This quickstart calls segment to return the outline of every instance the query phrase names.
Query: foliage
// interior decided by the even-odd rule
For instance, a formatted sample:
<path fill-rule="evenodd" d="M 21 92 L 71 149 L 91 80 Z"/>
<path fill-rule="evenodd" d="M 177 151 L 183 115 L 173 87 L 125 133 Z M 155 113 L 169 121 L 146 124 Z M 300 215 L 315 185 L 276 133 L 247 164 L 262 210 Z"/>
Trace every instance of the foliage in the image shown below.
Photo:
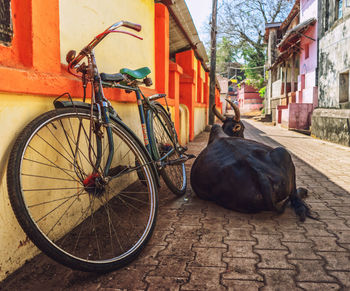
<path fill-rule="evenodd" d="M 216 58 L 217 62 L 217 69 L 216 69 L 221 75 L 225 75 L 225 73 L 227 77 L 228 66 L 235 61 L 235 53 L 232 46 L 230 41 L 227 37 L 223 37 L 218 43 L 217 48 L 217 54 Z"/>
<path fill-rule="evenodd" d="M 260 97 L 263 99 L 265 98 L 266 90 L 266 86 L 265 86 L 259 90 Z"/>
<path fill-rule="evenodd" d="M 259 88 L 263 85 L 264 75 L 264 68 L 253 69 L 249 69 L 263 66 L 265 62 L 265 49 L 264 45 L 265 25 L 267 23 L 282 21 L 286 18 L 293 4 L 293 1 L 281 0 L 223 0 L 218 16 L 218 22 L 219 34 L 221 37 L 226 51 L 230 51 L 226 55 L 230 61 L 234 61 L 243 60 L 246 68 L 245 74 L 246 78 L 252 80 L 255 85 Z M 218 52 L 219 56 L 222 53 L 219 48 Z M 219 59 L 222 61 L 225 57 Z"/>

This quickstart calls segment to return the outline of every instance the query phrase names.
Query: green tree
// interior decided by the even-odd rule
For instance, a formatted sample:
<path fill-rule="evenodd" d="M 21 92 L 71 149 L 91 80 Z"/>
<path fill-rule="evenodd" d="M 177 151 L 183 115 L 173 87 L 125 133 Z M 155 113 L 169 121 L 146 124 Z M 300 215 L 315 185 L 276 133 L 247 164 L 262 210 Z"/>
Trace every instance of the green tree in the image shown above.
<path fill-rule="evenodd" d="M 292 1 L 282 0 L 223 0 L 219 11 L 218 20 L 219 35 L 223 38 L 225 37 L 226 41 L 230 43 L 232 49 L 235 53 L 232 59 L 243 60 L 245 67 L 250 68 L 263 66 L 265 62 L 265 47 L 264 43 L 265 25 L 267 23 L 283 21 L 287 16 L 293 4 Z M 263 79 L 264 70 L 263 68 L 256 70 L 246 69 L 246 77 L 251 79 L 258 83 Z"/>
<path fill-rule="evenodd" d="M 232 47 L 231 42 L 227 37 L 223 37 L 218 43 L 217 48 L 217 67 L 216 71 L 220 74 L 224 76 L 227 76 L 228 66 L 229 68 L 230 64 L 236 61 L 235 56 L 236 55 L 233 46 Z"/>

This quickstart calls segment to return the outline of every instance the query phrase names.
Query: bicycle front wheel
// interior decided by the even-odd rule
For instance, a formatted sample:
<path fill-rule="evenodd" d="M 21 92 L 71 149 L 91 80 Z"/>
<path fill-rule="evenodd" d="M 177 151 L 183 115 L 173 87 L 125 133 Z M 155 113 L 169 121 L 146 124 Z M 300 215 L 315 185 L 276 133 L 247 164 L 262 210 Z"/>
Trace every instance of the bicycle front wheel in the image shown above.
<path fill-rule="evenodd" d="M 182 155 L 178 151 L 178 143 L 175 129 L 167 113 L 162 105 L 156 102 L 155 101 L 153 111 L 151 108 L 148 114 L 151 114 L 150 122 L 153 144 L 153 148 L 154 154 L 159 161 L 159 159 L 166 164 L 160 171 L 164 181 L 169 188 L 175 195 L 179 196 L 183 195 L 186 191 L 187 184 L 185 167 L 184 163 L 171 163 L 177 160 L 181 159 Z"/>
<path fill-rule="evenodd" d="M 118 120 L 111 121 L 114 145 L 114 154 L 108 179 L 103 179 L 97 174 L 103 172 L 109 150 L 106 129 L 103 125 L 97 132 L 97 127 L 92 127 L 90 136 L 90 115 L 88 110 L 71 108 L 51 111 L 40 116 L 30 123 L 19 136 L 10 155 L 7 175 L 9 196 L 15 214 L 20 224 L 29 237 L 42 251 L 55 260 L 69 267 L 83 271 L 106 272 L 123 266 L 136 257 L 149 239 L 155 226 L 157 210 L 157 186 L 150 159 L 136 137 Z"/>

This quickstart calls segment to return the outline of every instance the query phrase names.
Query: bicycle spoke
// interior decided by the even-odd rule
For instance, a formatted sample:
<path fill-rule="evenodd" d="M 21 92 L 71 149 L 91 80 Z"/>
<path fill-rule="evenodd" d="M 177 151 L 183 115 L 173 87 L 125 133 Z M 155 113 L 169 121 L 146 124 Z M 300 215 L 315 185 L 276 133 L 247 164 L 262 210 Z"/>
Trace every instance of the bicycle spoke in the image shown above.
<path fill-rule="evenodd" d="M 117 198 L 121 200 L 127 207 L 131 209 L 131 208 L 136 210 L 141 213 L 143 213 L 141 210 L 131 204 L 127 202 L 122 198 L 118 195 Z"/>
<path fill-rule="evenodd" d="M 34 149 L 34 148 L 29 145 L 27 146 L 30 148 L 38 154 L 49 162 L 51 163 L 57 168 L 61 170 L 69 176 L 76 181 L 80 183 L 80 181 L 76 179 L 71 175 L 67 173 L 64 169 L 60 167 L 53 162 L 51 160 L 44 156 L 40 153 Z"/>
<path fill-rule="evenodd" d="M 72 139 L 68 134 L 63 125 L 62 119 L 61 121 L 60 119 L 60 124 L 62 129 L 63 129 L 65 136 L 71 150 L 73 157 L 72 159 L 74 160 L 74 165 L 76 164 L 77 167 L 73 167 L 76 169 L 77 168 L 80 173 L 81 180 L 86 175 L 82 169 L 81 166 L 80 168 L 76 162 L 76 155 L 78 155 L 80 160 L 80 164 L 83 165 L 81 159 L 80 155 L 74 151 L 71 144 L 69 140 L 69 138 Z M 73 135 L 73 141 L 71 141 L 75 144 L 76 150 L 77 148 L 79 152 L 80 150 L 77 140 L 75 143 L 74 138 L 74 131 L 72 127 L 71 127 L 71 131 Z M 77 172 L 76 174 L 79 176 Z M 69 119 L 68 119 L 69 121 L 71 120 Z M 71 121 L 70 124 L 71 125 Z"/>
<path fill-rule="evenodd" d="M 70 164 L 74 167 L 74 163 L 73 163 L 66 157 L 61 153 L 54 147 L 43 138 L 38 134 L 36 135 L 41 139 L 50 147 L 61 156 Z"/>
<path fill-rule="evenodd" d="M 74 245 L 73 252 L 75 253 L 79 242 L 84 225 L 85 220 L 88 218 L 88 214 L 89 208 L 85 208 L 87 209 L 82 213 L 81 217 L 79 217 L 74 227 L 75 229 L 80 223 L 81 225 L 80 230 L 77 237 L 76 241 Z M 68 236 L 66 236 L 61 243 L 63 245 L 65 240 Z M 79 218 L 83 217 L 82 218 L 82 219 Z M 84 215 L 87 214 L 86 216 Z"/>
<path fill-rule="evenodd" d="M 107 215 L 108 224 L 108 228 L 109 232 L 110 240 L 112 251 L 114 253 L 113 241 L 112 236 L 112 231 L 111 227 L 112 221 L 110 215 L 108 201 L 106 201 L 103 205 Z"/>
<path fill-rule="evenodd" d="M 73 156 L 71 156 L 63 145 L 56 136 L 51 130 L 48 126 L 44 126 L 48 129 L 52 136 L 59 144 L 71 159 L 73 159 Z M 70 144 L 67 138 L 66 132 L 65 131 L 63 127 L 64 133 L 65 135 L 69 145 L 71 149 L 72 149 Z M 73 150 L 72 153 L 74 156 Z M 58 127 L 54 128 L 57 129 L 57 128 Z M 54 125 L 53 123 L 52 125 Z"/>
<path fill-rule="evenodd" d="M 67 199 L 71 199 L 70 198 L 79 196 L 88 195 L 87 193 L 83 194 L 76 194 L 66 197 L 56 199 L 52 200 L 39 203 L 31 205 L 26 206 L 29 208 L 30 208 L 38 206 L 40 206 L 51 203 Z"/>
<path fill-rule="evenodd" d="M 81 156 L 89 163 L 87 164 L 91 164 L 91 162 L 89 158 L 84 154 L 78 145 L 78 135 L 75 142 L 73 139 L 73 142 L 75 145 L 77 149 L 77 155 L 79 158 L 81 164 L 83 164 L 82 161 Z M 79 123 L 79 128 L 82 128 L 84 133 L 84 137 L 86 142 L 87 149 L 90 146 L 88 142 L 89 138 L 87 137 L 87 133 L 86 133 L 84 125 L 83 126 L 81 119 Z M 91 147 L 96 158 L 96 154 L 95 154 L 93 145 L 91 143 Z M 79 135 L 79 139 L 80 141 L 80 137 Z M 79 129 L 78 132 L 80 132 Z"/>
<path fill-rule="evenodd" d="M 76 197 L 64 212 L 56 222 L 51 228 L 47 234 L 46 234 L 48 237 L 51 232 L 55 227 L 62 219 L 63 217 L 69 210 L 76 201 L 77 201 L 78 197 Z"/>
<path fill-rule="evenodd" d="M 29 174 L 22 173 L 22 176 L 36 177 L 38 178 L 51 179 L 56 180 L 67 181 L 76 182 L 76 180 L 70 179 L 59 178 L 46 176 L 37 175 Z"/>
<path fill-rule="evenodd" d="M 77 187 L 66 187 L 64 188 L 45 188 L 29 189 L 23 189 L 21 190 L 25 192 L 40 191 L 49 191 L 66 190 L 77 190 Z M 84 188 L 80 189 L 82 190 L 86 189 Z"/>
<path fill-rule="evenodd" d="M 173 126 L 168 116 L 159 104 L 159 111 L 155 112 L 153 116 L 153 130 L 154 140 L 156 144 L 156 148 L 158 151 L 158 157 L 159 159 L 163 158 L 164 163 L 176 160 L 181 157 L 177 151 L 177 143 L 176 132 L 174 131 Z M 161 173 L 165 182 L 169 187 L 176 195 L 183 195 L 186 188 L 186 174 L 182 170 L 184 164 L 176 164 L 174 165 L 165 165 Z M 164 150 L 169 146 L 174 150 L 172 154 L 168 155 L 169 150 Z"/>
<path fill-rule="evenodd" d="M 117 194 L 119 195 L 130 199 L 141 203 L 144 204 L 148 205 L 148 202 L 143 201 L 134 197 L 127 195 L 125 195 L 125 193 L 129 193 L 129 194 L 133 193 L 133 194 L 136 192 L 124 192 Z M 141 193 L 143 192 L 139 192 L 137 193 Z M 146 193 L 148 192 L 144 192 L 142 193 Z"/>
<path fill-rule="evenodd" d="M 101 260 L 101 255 L 100 248 L 98 240 L 97 231 L 95 223 L 93 207 L 91 207 L 91 198 L 89 194 L 90 206 L 90 212 L 91 210 L 90 215 L 91 213 L 90 218 L 91 216 L 92 229 L 95 235 L 96 240 L 96 244 L 98 251 L 99 257 Z M 94 200 L 93 198 L 92 205 L 94 205 L 95 196 L 93 196 Z"/>
<path fill-rule="evenodd" d="M 41 162 L 40 162 L 26 158 L 24 158 L 22 159 L 30 162 L 39 164 L 50 167 L 55 168 L 59 168 L 56 166 L 52 165 Z M 59 169 L 61 169 L 63 171 L 71 172 L 76 173 L 72 170 L 60 167 Z M 75 179 L 74 181 L 76 181 Z"/>
<path fill-rule="evenodd" d="M 69 198 L 65 201 L 64 201 L 53 209 L 43 216 L 38 220 L 37 219 L 36 223 L 40 223 L 39 222 L 50 214 L 54 212 L 56 210 L 61 206 L 68 202 L 71 198 Z M 82 190 L 78 192 L 75 194 L 79 194 Z"/>
<path fill-rule="evenodd" d="M 123 247 L 121 242 L 119 238 L 119 236 L 115 228 L 114 224 L 112 224 L 112 226 L 114 233 L 115 237 L 117 240 L 120 248 L 123 250 L 126 248 L 124 247 Z M 116 226 L 120 226 L 121 224 L 120 222 L 122 221 L 119 215 L 111 208 L 109 208 L 110 212 L 117 218 L 118 225 Z M 121 237 L 126 238 L 128 237 L 128 233 L 125 232 L 125 230 L 123 230 L 124 234 L 121 235 Z M 133 228 L 132 227 L 128 222 L 129 221 L 124 221 L 124 223 L 126 222 L 131 226 L 127 228 L 129 231 Z M 122 230 L 121 228 L 120 230 Z"/>
<path fill-rule="evenodd" d="M 109 227 L 109 228 L 112 227 L 114 235 L 118 243 L 121 250 L 122 250 L 123 252 L 124 248 L 122 245 L 116 230 L 114 226 L 114 223 L 112 223 L 112 219 L 111 219 L 113 211 L 110 209 L 109 204 L 107 201 L 105 204 L 104 202 L 105 209 L 107 213 L 108 211 Z M 111 245 L 113 245 L 112 238 L 111 229 L 109 229 L 110 233 L 111 241 Z"/>
<path fill-rule="evenodd" d="M 27 132 L 24 132 L 15 152 L 20 159 L 11 157 L 12 165 L 8 176 L 18 177 L 20 182 L 9 190 L 10 195 L 16 195 L 21 202 L 16 205 L 16 213 L 24 213 L 23 229 L 31 233 L 33 242 L 50 256 L 70 267 L 88 271 L 109 271 L 114 268 L 122 266 L 136 256 L 148 240 L 153 230 L 157 211 L 157 189 L 151 166 L 151 161 L 135 136 L 120 123 L 112 117 L 110 125 L 114 145 L 110 176 L 104 179 L 103 172 L 108 159 L 110 146 L 105 126 L 98 129 L 102 136 L 97 139 L 95 131 L 88 132 L 91 118 L 87 110 L 79 108 L 62 108 L 43 114 L 27 127 Z"/>
<path fill-rule="evenodd" d="M 76 139 L 73 128 L 71 121 L 71 118 L 68 118 L 69 123 L 70 127 L 73 137 L 73 142 L 76 147 L 76 150 L 79 150 L 76 153 L 76 155 L 79 159 L 80 160 L 80 164 L 83 165 L 81 157 L 81 153 L 85 158 L 88 163 L 90 162 L 87 159 L 83 154 L 78 145 L 78 136 Z M 80 128 L 82 125 L 82 120 L 81 118 L 77 118 L 79 119 L 79 126 L 78 133 L 80 132 Z M 72 152 L 75 157 L 75 150 L 74 152 L 72 147 Z M 62 127 L 63 129 L 63 124 L 61 120 Z"/>

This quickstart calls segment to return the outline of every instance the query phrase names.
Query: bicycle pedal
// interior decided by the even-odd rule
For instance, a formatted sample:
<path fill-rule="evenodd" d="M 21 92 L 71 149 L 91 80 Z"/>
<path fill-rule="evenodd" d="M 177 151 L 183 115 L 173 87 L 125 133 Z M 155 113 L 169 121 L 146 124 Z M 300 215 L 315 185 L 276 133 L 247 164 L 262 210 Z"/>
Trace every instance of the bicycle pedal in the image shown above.
<path fill-rule="evenodd" d="M 165 165 L 177 165 L 185 163 L 188 159 L 187 155 L 185 155 L 175 160 L 168 160 L 166 163 L 165 161 Z"/>
<path fill-rule="evenodd" d="M 192 154 L 184 154 L 187 156 L 188 160 L 191 159 L 196 158 L 196 155 Z"/>
<path fill-rule="evenodd" d="M 190 159 L 196 158 L 196 156 L 192 154 L 183 154 L 183 156 L 175 160 L 170 160 L 165 163 L 167 165 L 177 165 L 182 164 L 189 160 Z"/>

